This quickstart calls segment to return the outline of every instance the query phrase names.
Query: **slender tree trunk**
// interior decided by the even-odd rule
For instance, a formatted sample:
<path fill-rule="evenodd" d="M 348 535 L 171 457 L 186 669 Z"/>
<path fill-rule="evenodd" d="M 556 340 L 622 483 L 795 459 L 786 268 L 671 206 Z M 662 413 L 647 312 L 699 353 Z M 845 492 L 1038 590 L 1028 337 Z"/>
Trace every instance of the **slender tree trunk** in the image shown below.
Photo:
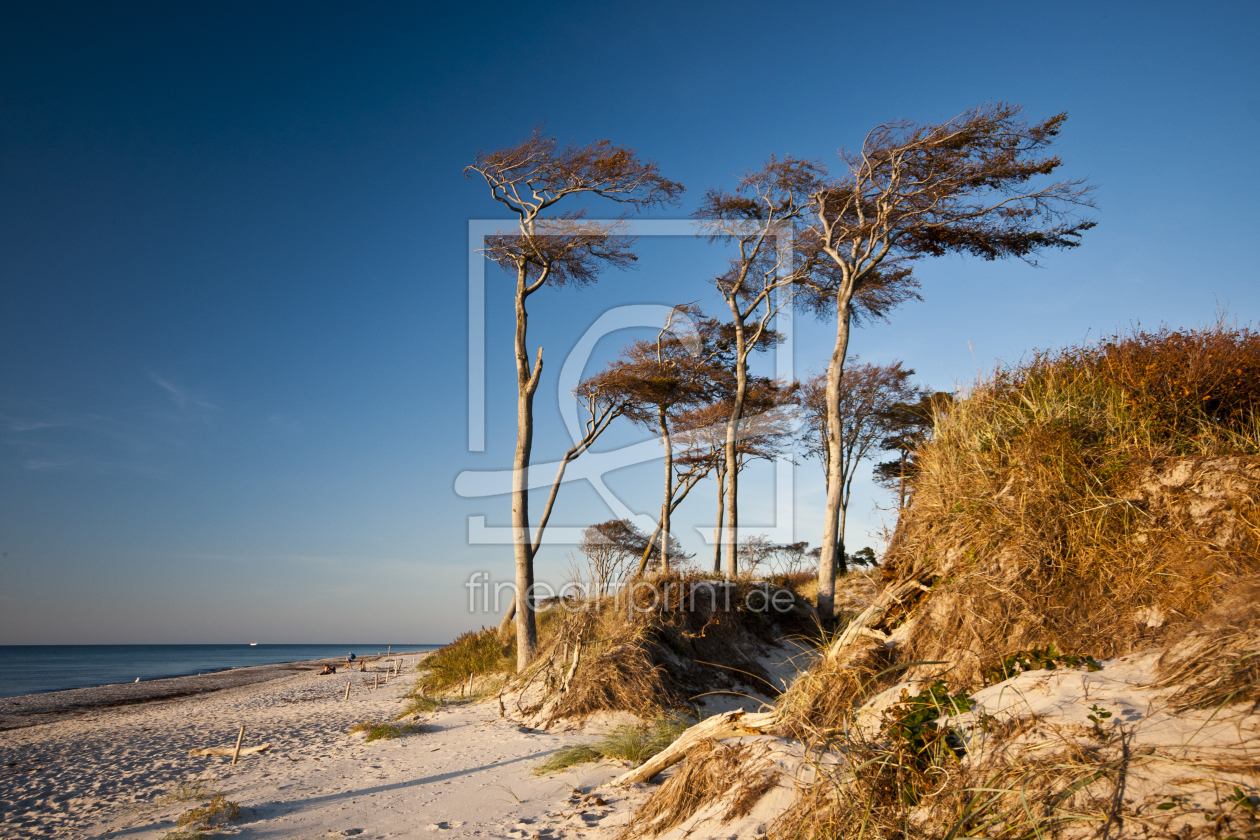
<path fill-rule="evenodd" d="M 537 643 L 537 630 L 532 601 L 534 578 L 533 551 L 528 512 L 528 475 L 532 446 L 533 422 L 532 405 L 542 367 L 542 353 L 540 347 L 533 372 L 530 368 L 527 344 L 526 274 L 523 268 L 518 271 L 516 310 L 515 350 L 518 378 L 517 441 L 513 465 L 512 516 L 514 539 L 516 595 L 517 668 L 522 671 L 533 657 Z"/>
<path fill-rule="evenodd" d="M 722 574 L 722 539 L 723 519 L 725 508 L 725 467 L 720 467 L 717 475 L 718 489 L 718 505 L 716 522 L 714 532 L 714 566 L 713 570 L 715 574 Z"/>
<path fill-rule="evenodd" d="M 661 511 L 660 562 L 660 571 L 662 575 L 667 574 L 669 570 L 669 556 L 668 552 L 670 533 L 670 515 L 672 510 L 673 482 L 673 468 L 672 443 L 668 425 L 668 420 L 664 409 L 658 407 L 658 425 L 665 451 L 665 477 L 664 498 Z"/>
<path fill-rule="evenodd" d="M 905 475 L 907 459 L 907 452 L 903 449 L 901 456 L 901 465 L 899 479 L 899 512 L 904 509 L 905 501 Z"/>
<path fill-rule="evenodd" d="M 670 509 L 670 514 L 683 502 L 690 491 L 707 473 L 707 472 L 694 475 L 679 485 L 673 493 Z M 660 518 L 647 541 L 647 546 L 640 560 L 636 575 L 641 576 L 646 570 L 651 548 L 656 542 L 663 529 Z"/>
<path fill-rule="evenodd" d="M 823 622 L 829 626 L 834 616 L 835 575 L 837 564 L 836 550 L 842 546 L 840 530 L 844 481 L 841 445 L 843 432 L 839 415 L 840 389 L 850 332 L 850 295 L 843 294 L 837 297 L 837 338 L 829 364 L 826 394 L 828 434 L 827 443 L 829 453 L 828 458 L 827 498 L 824 516 L 824 526 L 819 565 L 818 610 Z"/>
<path fill-rule="evenodd" d="M 736 386 L 733 400 L 731 417 L 726 429 L 725 450 L 727 488 L 725 548 L 727 577 L 731 579 L 738 577 L 737 561 L 738 515 L 737 499 L 738 467 L 737 441 L 747 387 L 746 350 L 746 340 L 744 325 L 737 312 L 738 304 L 731 306 L 736 313 L 735 323 L 736 345 L 735 351 L 736 371 Z"/>
<path fill-rule="evenodd" d="M 514 597 L 504 614 L 499 626 L 498 632 L 501 642 L 505 644 L 510 639 L 508 635 L 512 628 L 516 612 L 516 600 Z"/>

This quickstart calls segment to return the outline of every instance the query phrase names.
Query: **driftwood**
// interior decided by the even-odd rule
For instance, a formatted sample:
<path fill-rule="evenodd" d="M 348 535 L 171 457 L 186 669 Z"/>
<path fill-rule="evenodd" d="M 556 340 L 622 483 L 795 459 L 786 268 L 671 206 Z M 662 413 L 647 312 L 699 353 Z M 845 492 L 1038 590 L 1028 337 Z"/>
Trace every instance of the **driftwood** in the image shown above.
<path fill-rule="evenodd" d="M 893 607 L 902 604 L 911 596 L 930 591 L 928 587 L 913 578 L 884 589 L 874 602 L 853 619 L 833 643 L 828 652 L 830 658 L 850 658 L 855 654 L 870 647 L 872 642 L 884 646 L 897 642 L 891 635 L 876 629 Z"/>
<path fill-rule="evenodd" d="M 778 723 L 779 715 L 774 711 L 749 714 L 740 709 L 712 716 L 688 729 L 671 745 L 643 764 L 619 777 L 611 783 L 615 786 L 646 782 L 665 769 L 681 761 L 694 746 L 704 739 L 720 740 L 751 735 L 765 735 Z"/>
<path fill-rule="evenodd" d="M 231 756 L 236 752 L 236 748 L 232 747 L 217 747 L 209 748 L 193 749 L 189 751 L 189 756 Z M 248 747 L 240 748 L 238 755 L 245 755 L 267 752 L 272 746 L 268 743 L 259 745 Z"/>

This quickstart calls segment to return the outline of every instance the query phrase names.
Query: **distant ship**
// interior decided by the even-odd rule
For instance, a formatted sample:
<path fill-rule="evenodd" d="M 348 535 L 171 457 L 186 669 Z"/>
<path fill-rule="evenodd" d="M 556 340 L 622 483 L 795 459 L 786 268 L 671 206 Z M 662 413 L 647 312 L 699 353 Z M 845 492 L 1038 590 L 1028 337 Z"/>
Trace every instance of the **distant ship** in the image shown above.
<path fill-rule="evenodd" d="M 251 646 L 256 646 L 259 644 L 256 642 L 252 642 L 248 644 Z"/>

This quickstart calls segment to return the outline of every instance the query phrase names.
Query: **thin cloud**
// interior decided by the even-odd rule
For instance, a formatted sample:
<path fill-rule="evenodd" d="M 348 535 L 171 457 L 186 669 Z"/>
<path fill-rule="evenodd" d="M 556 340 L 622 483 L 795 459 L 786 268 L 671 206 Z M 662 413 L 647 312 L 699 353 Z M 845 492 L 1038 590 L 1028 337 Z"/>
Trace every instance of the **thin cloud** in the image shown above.
<path fill-rule="evenodd" d="M 72 425 L 68 420 L 35 420 L 16 417 L 0 414 L 0 423 L 4 424 L 5 430 L 13 432 L 24 432 L 33 431 L 45 428 L 56 428 Z"/>
<path fill-rule="evenodd" d="M 45 459 L 30 459 L 24 465 L 24 469 L 32 471 L 45 471 L 62 469 L 70 465 L 70 462 Z"/>
<path fill-rule="evenodd" d="M 166 391 L 171 400 L 182 410 L 186 411 L 195 410 L 199 408 L 217 410 L 218 406 L 174 384 L 156 373 L 150 372 L 150 378 L 153 382 Z"/>

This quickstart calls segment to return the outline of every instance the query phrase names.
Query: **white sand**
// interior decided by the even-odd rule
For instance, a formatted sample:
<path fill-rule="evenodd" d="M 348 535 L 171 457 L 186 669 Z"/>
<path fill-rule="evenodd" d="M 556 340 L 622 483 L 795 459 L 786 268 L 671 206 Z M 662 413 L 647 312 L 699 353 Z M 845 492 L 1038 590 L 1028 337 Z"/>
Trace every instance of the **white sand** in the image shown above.
<path fill-rule="evenodd" d="M 170 802 L 166 798 L 181 782 L 198 779 L 242 806 L 242 817 L 230 832 L 242 838 L 413 837 L 531 837 L 539 832 L 544 815 L 570 805 L 574 788 L 586 791 L 623 771 L 622 767 L 586 765 L 553 777 L 537 778 L 530 772 L 559 746 L 591 738 L 580 734 L 531 732 L 499 718 L 493 701 L 420 717 L 434 731 L 394 740 L 365 743 L 362 736 L 346 736 L 346 730 L 362 719 L 386 720 L 401 709 L 409 678 L 369 692 L 372 675 L 356 672 L 321 677 L 310 671 L 204 694 L 80 712 L 61 720 L 0 732 L 0 838 L 162 838 L 175 829 L 175 820 L 198 802 Z M 270 753 L 243 757 L 234 768 L 226 757 L 189 758 L 189 748 L 233 745 L 239 725 L 246 725 L 245 747 L 269 741 Z M 582 826 L 599 824 L 597 812 L 577 817 Z M 355 687 L 348 702 L 341 699 L 348 679 Z M 545 829 L 543 837 L 561 837 L 564 833 Z"/>

